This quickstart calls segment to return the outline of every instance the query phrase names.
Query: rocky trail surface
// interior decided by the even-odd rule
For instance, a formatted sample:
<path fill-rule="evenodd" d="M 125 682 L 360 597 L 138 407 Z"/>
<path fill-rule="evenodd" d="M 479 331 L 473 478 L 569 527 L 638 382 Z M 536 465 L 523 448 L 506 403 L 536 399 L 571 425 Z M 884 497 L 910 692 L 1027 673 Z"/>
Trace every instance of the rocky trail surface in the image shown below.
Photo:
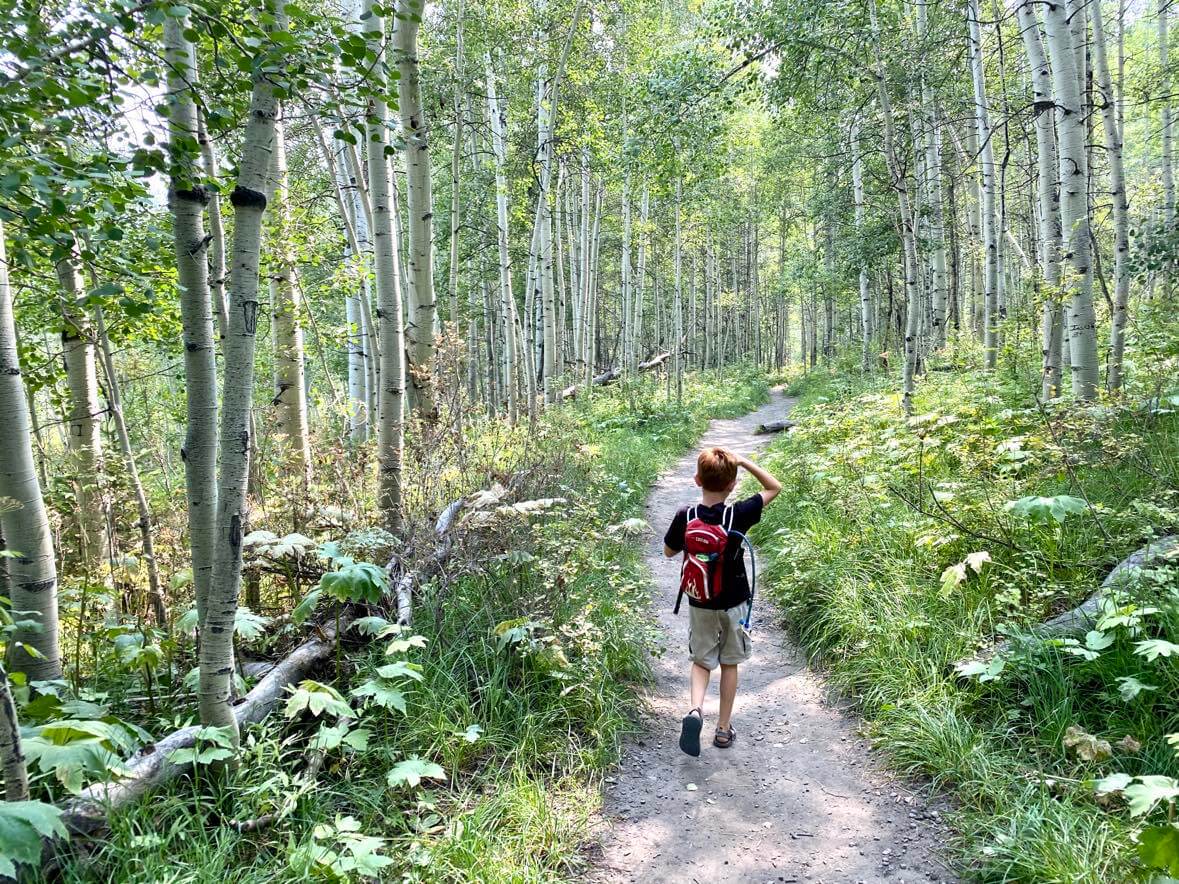
<path fill-rule="evenodd" d="M 653 529 L 645 558 L 655 583 L 654 608 L 666 652 L 654 662 L 655 679 L 648 693 L 649 715 L 640 734 L 628 741 L 620 768 L 607 779 L 601 838 L 593 853 L 591 880 L 606 882 L 829 882 L 947 882 L 956 880 L 938 854 L 949 834 L 937 811 L 912 787 L 890 776 L 860 733 L 858 720 L 843 710 L 780 627 L 781 617 L 761 594 L 754 607 L 754 658 L 743 667 L 733 721 L 739 736 L 733 748 L 722 751 L 711 744 L 717 713 L 717 675 L 710 684 L 700 758 L 688 757 L 677 748 L 680 721 L 687 708 L 686 602 L 678 618 L 672 614 L 680 565 L 662 555 L 662 534 L 678 508 L 696 499 L 695 450 L 679 461 L 650 491 L 646 516 Z M 749 456 L 764 446 L 768 437 L 753 434 L 758 424 L 784 418 L 794 403 L 777 391 L 768 405 L 739 419 L 713 421 L 701 445 L 722 445 Z"/>

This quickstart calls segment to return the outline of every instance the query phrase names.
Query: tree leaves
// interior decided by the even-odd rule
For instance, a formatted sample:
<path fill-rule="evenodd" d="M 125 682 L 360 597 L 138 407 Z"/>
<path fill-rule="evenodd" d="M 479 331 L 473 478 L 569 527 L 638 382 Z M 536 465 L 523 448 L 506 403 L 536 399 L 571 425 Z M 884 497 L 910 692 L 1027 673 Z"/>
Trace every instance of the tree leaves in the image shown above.
<path fill-rule="evenodd" d="M 1138 837 L 1138 856 L 1146 866 L 1165 870 L 1172 877 L 1179 877 L 1179 827 L 1170 823 L 1144 829 Z"/>
<path fill-rule="evenodd" d="M 1146 658 L 1147 662 L 1155 662 L 1160 656 L 1164 657 L 1179 656 L 1179 645 L 1162 639 L 1152 639 L 1136 642 L 1134 648 L 1135 654 Z"/>
<path fill-rule="evenodd" d="M 1010 501 L 1004 506 L 1005 510 L 1034 524 L 1046 524 L 1053 522 L 1062 525 L 1069 516 L 1084 512 L 1087 507 L 1085 500 L 1067 495 L 1060 495 L 1052 497 L 1029 496 Z"/>
<path fill-rule="evenodd" d="M 42 838 L 55 838 L 68 839 L 68 833 L 60 818 L 63 811 L 54 806 L 40 801 L 10 801 L 0 803 L 0 877 L 17 878 L 16 864 L 25 864 L 39 867 L 42 853 Z"/>
<path fill-rule="evenodd" d="M 444 769 L 436 763 L 415 756 L 398 763 L 388 772 L 387 779 L 388 785 L 395 788 L 400 786 L 417 787 L 423 779 L 445 779 L 446 775 Z"/>
<path fill-rule="evenodd" d="M 285 707 L 285 716 L 291 719 L 305 710 L 317 717 L 325 712 L 336 717 L 350 717 L 355 713 L 348 702 L 335 688 L 307 678 L 296 687 L 290 688 L 291 692 Z"/>

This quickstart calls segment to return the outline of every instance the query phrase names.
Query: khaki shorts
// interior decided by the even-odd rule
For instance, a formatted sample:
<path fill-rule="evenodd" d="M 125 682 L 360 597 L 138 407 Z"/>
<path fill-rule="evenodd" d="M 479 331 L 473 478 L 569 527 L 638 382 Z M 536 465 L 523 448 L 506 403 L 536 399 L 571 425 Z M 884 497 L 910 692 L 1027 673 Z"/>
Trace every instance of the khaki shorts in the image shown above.
<path fill-rule="evenodd" d="M 749 632 L 740 622 L 748 610 L 748 603 L 743 603 L 728 609 L 715 610 L 689 606 L 689 654 L 691 661 L 709 670 L 715 669 L 719 665 L 737 665 L 749 659 L 751 652 L 751 640 Z"/>

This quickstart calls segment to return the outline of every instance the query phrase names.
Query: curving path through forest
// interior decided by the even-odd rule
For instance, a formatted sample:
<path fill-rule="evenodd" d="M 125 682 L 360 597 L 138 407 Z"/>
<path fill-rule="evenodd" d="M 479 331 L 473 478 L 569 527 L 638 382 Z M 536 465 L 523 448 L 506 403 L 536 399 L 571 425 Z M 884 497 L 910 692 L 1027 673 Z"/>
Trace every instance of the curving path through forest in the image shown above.
<path fill-rule="evenodd" d="M 656 585 L 653 616 L 657 616 L 665 652 L 654 663 L 655 680 L 648 694 L 650 715 L 641 734 L 627 742 L 619 770 L 605 782 L 603 831 L 594 858 L 593 880 L 615 882 L 830 882 L 944 882 L 956 880 L 936 853 L 949 834 L 936 809 L 886 773 L 857 728 L 858 722 L 828 697 L 826 688 L 779 626 L 781 618 L 761 594 L 754 605 L 754 658 L 742 668 L 734 719 L 739 739 L 731 750 L 711 746 L 717 711 L 716 675 L 710 685 L 701 756 L 694 759 L 678 751 L 679 722 L 687 707 L 686 602 L 679 617 L 672 615 L 679 563 L 662 555 L 662 535 L 678 507 L 697 499 L 693 479 L 697 449 L 690 452 L 652 487 L 645 516 L 653 528 L 645 559 Z M 794 401 L 775 391 L 769 404 L 739 419 L 714 421 L 700 445 L 722 445 L 747 455 L 763 447 L 768 438 L 753 435 L 757 424 L 785 417 Z"/>

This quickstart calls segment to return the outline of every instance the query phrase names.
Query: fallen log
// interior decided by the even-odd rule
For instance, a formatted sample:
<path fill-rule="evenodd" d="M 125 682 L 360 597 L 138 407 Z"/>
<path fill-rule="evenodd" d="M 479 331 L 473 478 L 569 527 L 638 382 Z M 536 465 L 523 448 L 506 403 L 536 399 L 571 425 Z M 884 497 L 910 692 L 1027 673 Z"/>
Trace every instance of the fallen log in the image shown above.
<path fill-rule="evenodd" d="M 1110 590 L 1130 579 L 1141 569 L 1160 560 L 1179 562 L 1179 535 L 1172 535 L 1155 540 L 1131 554 L 1111 570 L 1100 586 L 1080 604 L 1044 622 L 1032 630 L 1031 637 L 1041 639 L 1082 634 L 1094 628 L 1104 599 Z M 954 669 L 959 669 L 971 663 L 986 662 L 1009 649 L 1012 643 L 1009 639 L 997 643 L 969 660 L 958 661 Z"/>
<path fill-rule="evenodd" d="M 157 786 L 190 770 L 193 765 L 172 763 L 167 757 L 176 750 L 193 747 L 201 725 L 192 725 L 176 731 L 141 749 L 123 765 L 125 773 L 119 780 L 91 785 L 62 807 L 62 822 L 71 834 L 90 835 L 106 828 L 111 813 L 135 801 Z M 318 664 L 331 656 L 336 646 L 336 626 L 332 624 L 314 627 L 314 634 L 283 659 L 271 665 L 255 662 L 250 663 L 253 672 L 263 676 L 257 685 L 233 706 L 233 712 L 239 728 L 262 721 L 282 697 L 286 688 L 306 678 Z M 433 568 L 440 567 L 449 555 L 453 541 L 448 534 L 466 501 L 465 497 L 451 503 L 438 518 L 434 531 L 437 542 L 432 561 Z M 418 578 L 416 570 L 408 569 L 401 573 L 397 585 L 398 621 L 408 624 L 412 609 L 412 589 Z M 356 616 L 347 610 L 338 621 L 341 633 L 346 632 Z M 46 857 L 61 847 L 58 842 L 46 841 Z M 390 566 L 404 562 L 396 560 Z"/>
<path fill-rule="evenodd" d="M 755 434 L 759 435 L 776 433 L 791 429 L 797 425 L 796 421 L 786 420 L 780 420 L 759 424 L 756 429 Z"/>
<path fill-rule="evenodd" d="M 125 763 L 126 775 L 118 780 L 89 786 L 62 807 L 62 822 L 72 834 L 91 834 L 106 827 L 109 814 L 141 797 L 154 787 L 191 769 L 192 764 L 175 764 L 166 757 L 177 749 L 193 747 L 200 725 L 193 725 L 173 732 L 155 743 L 147 745 Z M 329 625 L 317 630 L 317 635 L 304 642 L 285 658 L 274 665 L 255 687 L 235 705 L 233 711 L 239 727 L 260 722 L 278 702 L 287 686 L 301 681 L 322 661 L 330 657 L 335 647 L 335 625 Z M 354 618 L 349 614 L 340 620 L 340 629 L 346 631 Z"/>
<path fill-rule="evenodd" d="M 605 371 L 591 379 L 592 385 L 597 386 L 604 386 L 622 377 L 622 369 L 614 367 Z M 665 352 L 637 364 L 638 371 L 643 372 L 657 368 L 665 363 L 670 357 L 670 352 Z M 576 398 L 579 388 L 579 384 L 573 384 L 561 391 L 561 396 L 563 400 Z"/>

